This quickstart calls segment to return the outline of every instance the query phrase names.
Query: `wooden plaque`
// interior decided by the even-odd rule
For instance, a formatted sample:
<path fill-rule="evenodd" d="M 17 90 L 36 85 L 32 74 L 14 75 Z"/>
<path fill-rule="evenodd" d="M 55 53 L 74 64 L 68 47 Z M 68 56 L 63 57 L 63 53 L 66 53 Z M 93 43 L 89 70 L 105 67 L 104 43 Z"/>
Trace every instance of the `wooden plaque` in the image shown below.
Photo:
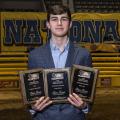
<path fill-rule="evenodd" d="M 70 69 L 68 68 L 64 68 L 66 69 L 47 69 L 43 70 L 45 71 L 45 78 L 46 92 L 46 96 L 47 96 L 52 100 L 54 101 L 52 102 L 67 102 L 67 98 L 68 98 L 70 93 L 71 93 L 70 77 Z"/>
<path fill-rule="evenodd" d="M 95 94 L 96 87 L 96 83 L 98 74 L 98 70 L 90 67 L 87 67 L 79 65 L 73 65 L 72 69 L 71 73 L 72 71 L 71 76 L 72 85 L 71 89 L 72 87 L 72 92 L 76 93 L 77 94 L 81 97 L 82 97 L 83 100 L 87 102 L 93 102 Z"/>
<path fill-rule="evenodd" d="M 23 98 L 24 105 L 25 104 L 30 104 L 34 103 L 38 98 L 39 100 L 39 97 L 44 96 L 45 96 L 44 88 L 45 90 L 44 85 L 43 70 L 44 69 L 33 69 L 35 70 L 30 70 L 20 71 L 20 79 L 21 91 Z"/>

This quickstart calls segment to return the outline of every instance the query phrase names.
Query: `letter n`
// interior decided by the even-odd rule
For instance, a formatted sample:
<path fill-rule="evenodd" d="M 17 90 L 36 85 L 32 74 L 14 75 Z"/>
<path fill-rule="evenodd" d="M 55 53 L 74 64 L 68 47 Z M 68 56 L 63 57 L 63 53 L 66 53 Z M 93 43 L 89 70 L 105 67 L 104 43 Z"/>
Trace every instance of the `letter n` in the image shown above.
<path fill-rule="evenodd" d="M 17 44 L 17 45 L 22 43 L 22 38 L 21 40 L 22 35 L 21 30 L 22 21 L 20 20 L 14 20 L 16 21 L 12 20 L 5 20 L 4 23 L 5 33 L 4 44 L 8 45 L 12 45 L 13 43 Z"/>

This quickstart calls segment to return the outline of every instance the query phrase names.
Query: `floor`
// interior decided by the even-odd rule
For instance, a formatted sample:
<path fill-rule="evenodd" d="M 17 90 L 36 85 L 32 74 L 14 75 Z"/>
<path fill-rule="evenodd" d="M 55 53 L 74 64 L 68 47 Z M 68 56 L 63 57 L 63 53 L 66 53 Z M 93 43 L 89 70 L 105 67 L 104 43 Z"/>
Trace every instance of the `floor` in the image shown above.
<path fill-rule="evenodd" d="M 87 120 L 120 120 L 120 88 L 97 88 L 96 95 L 92 111 L 87 116 Z M 25 107 L 22 102 L 21 95 L 19 91 L 0 91 L 0 120 L 31 120 L 31 116 L 30 115 L 27 111 Z"/>

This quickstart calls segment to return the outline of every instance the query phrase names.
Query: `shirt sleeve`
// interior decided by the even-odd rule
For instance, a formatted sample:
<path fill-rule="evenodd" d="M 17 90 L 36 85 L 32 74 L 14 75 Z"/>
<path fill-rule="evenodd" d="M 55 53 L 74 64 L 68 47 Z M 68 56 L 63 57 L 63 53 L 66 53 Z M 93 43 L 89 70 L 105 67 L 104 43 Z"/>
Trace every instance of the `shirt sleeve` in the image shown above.
<path fill-rule="evenodd" d="M 82 110 L 86 115 L 89 111 L 89 105 L 87 104 L 88 105 L 84 108 L 82 108 Z"/>
<path fill-rule="evenodd" d="M 32 109 L 29 109 L 30 114 L 33 116 L 36 114 L 36 111 Z"/>
<path fill-rule="evenodd" d="M 82 111 L 86 114 L 89 113 L 92 109 L 92 107 L 93 103 L 87 103 L 87 104 L 83 109 L 82 107 Z"/>

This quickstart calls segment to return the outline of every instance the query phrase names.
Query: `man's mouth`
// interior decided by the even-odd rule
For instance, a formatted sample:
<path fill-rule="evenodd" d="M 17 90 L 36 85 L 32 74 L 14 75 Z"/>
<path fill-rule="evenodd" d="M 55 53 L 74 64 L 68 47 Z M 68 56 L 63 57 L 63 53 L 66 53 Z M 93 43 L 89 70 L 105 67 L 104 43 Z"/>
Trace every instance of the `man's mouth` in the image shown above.
<path fill-rule="evenodd" d="M 63 28 L 56 28 L 56 30 L 63 30 Z"/>

